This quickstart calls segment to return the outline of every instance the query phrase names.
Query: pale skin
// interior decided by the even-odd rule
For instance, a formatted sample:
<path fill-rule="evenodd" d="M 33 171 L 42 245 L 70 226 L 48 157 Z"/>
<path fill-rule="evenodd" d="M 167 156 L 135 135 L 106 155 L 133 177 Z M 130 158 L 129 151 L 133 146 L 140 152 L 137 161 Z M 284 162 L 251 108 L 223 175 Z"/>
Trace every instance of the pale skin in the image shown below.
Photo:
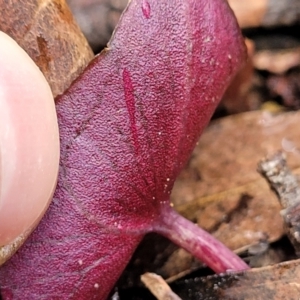
<path fill-rule="evenodd" d="M 59 136 L 54 101 L 49 85 L 41 72 L 25 51 L 20 48 L 17 43 L 0 31 L 0 248 L 9 245 L 24 234 L 26 235 L 36 227 L 50 203 L 55 189 L 57 179 L 59 160 Z"/>

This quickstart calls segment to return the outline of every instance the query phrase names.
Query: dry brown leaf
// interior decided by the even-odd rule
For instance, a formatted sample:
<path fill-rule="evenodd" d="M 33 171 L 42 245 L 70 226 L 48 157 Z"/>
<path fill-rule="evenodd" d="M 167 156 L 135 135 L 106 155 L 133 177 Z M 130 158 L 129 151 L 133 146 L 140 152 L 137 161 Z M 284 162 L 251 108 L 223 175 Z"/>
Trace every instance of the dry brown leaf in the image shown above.
<path fill-rule="evenodd" d="M 288 299 L 290 300 L 295 299 L 299 300 L 300 288 L 300 263 L 298 259 L 287 263 L 282 263 L 274 266 L 264 267 L 266 268 L 253 269 L 248 272 L 245 272 L 242 276 L 237 275 L 236 280 L 232 285 L 232 286 L 225 289 L 222 298 L 223 300 L 230 299 L 268 299 L 277 300 Z"/>
<path fill-rule="evenodd" d="M 287 160 L 292 169 L 300 166 L 300 133 L 299 124 L 300 112 L 281 113 L 277 115 L 273 115 L 267 112 L 256 111 L 232 116 L 214 121 L 205 131 L 199 141 L 186 168 L 182 172 L 174 187 L 174 193 L 172 193 L 172 198 L 173 202 L 176 206 L 193 201 L 197 198 L 223 192 L 238 187 L 251 183 L 261 178 L 256 170 L 258 161 L 267 154 L 282 150 L 287 153 Z"/>
<path fill-rule="evenodd" d="M 283 221 L 281 215 L 279 214 L 280 206 L 276 198 L 272 193 L 267 183 L 260 181 L 232 190 L 205 198 L 205 202 L 203 210 L 192 206 L 187 208 L 190 211 L 197 210 L 196 217 L 198 225 L 210 232 L 218 239 L 224 243 L 230 248 L 238 252 L 243 251 L 251 245 L 255 244 L 263 240 L 273 241 L 278 239 L 283 235 L 284 231 Z"/>
<path fill-rule="evenodd" d="M 294 169 L 300 165 L 300 136 L 299 123 L 300 113 L 286 113 L 274 115 L 264 112 L 252 112 L 229 117 L 215 121 L 211 125 L 202 136 L 188 165 L 182 173 L 175 184 L 172 195 L 172 200 L 180 213 L 193 220 L 212 233 L 229 247 L 234 250 L 243 249 L 266 238 L 270 241 L 278 240 L 284 233 L 283 221 L 279 213 L 281 208 L 277 199 L 267 184 L 256 171 L 258 161 L 267 154 L 282 150 L 287 153 L 289 165 Z"/>
<path fill-rule="evenodd" d="M 61 94 L 80 73 L 93 57 L 93 54 L 87 42 L 73 18 L 64 0 L 44 0 L 40 1 L 36 0 L 27 1 L 23 0 L 11 0 L 13 1 L 0 0 L 0 12 L 1 18 L 0 29 L 16 40 L 19 44 L 31 57 L 41 69 L 51 87 L 54 96 Z"/>
<path fill-rule="evenodd" d="M 173 287 L 174 291 L 177 291 L 180 296 L 185 299 L 197 299 L 202 300 L 206 299 L 225 300 L 242 300 L 247 299 L 268 300 L 266 299 L 279 300 L 285 299 L 294 300 L 298 300 L 300 293 L 300 259 L 262 268 L 255 269 L 251 269 L 245 272 L 236 273 L 225 275 L 216 275 L 203 278 L 198 278 L 189 280 L 185 280 L 182 284 Z"/>

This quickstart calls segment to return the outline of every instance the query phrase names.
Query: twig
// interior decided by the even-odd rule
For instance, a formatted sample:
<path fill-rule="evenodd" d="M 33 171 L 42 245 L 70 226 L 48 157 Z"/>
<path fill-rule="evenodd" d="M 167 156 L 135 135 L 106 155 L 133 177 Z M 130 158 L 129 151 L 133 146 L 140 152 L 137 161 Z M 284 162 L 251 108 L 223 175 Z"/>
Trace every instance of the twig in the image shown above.
<path fill-rule="evenodd" d="M 258 167 L 258 171 L 267 179 L 271 186 L 271 187 L 276 193 L 283 208 L 281 213 L 288 228 L 288 234 L 291 241 L 295 249 L 297 256 L 300 256 L 300 188 L 299 183 L 297 179 L 292 173 L 288 167 L 286 161 L 285 154 L 279 152 L 274 155 L 266 158 L 259 163 Z"/>
<path fill-rule="evenodd" d="M 181 300 L 181 298 L 176 295 L 170 288 L 168 284 L 166 283 L 162 277 L 154 273 L 146 273 L 141 276 L 141 280 L 151 292 L 158 300 Z"/>

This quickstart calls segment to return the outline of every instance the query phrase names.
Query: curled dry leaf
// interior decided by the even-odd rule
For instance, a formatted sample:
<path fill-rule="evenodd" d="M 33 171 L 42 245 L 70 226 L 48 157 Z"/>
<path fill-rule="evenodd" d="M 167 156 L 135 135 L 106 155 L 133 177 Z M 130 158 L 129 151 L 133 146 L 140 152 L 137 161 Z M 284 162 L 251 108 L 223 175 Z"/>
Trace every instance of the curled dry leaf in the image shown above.
<path fill-rule="evenodd" d="M 229 269 L 239 270 L 249 268 L 243 261 L 201 229 L 179 215 L 170 206 L 169 197 L 175 179 L 185 163 L 230 81 L 245 60 L 246 53 L 243 39 L 234 17 L 226 2 L 222 0 L 172 0 L 134 0 L 129 3 L 107 49 L 95 59 L 64 95 L 56 100 L 61 139 L 61 155 L 59 181 L 52 204 L 42 221 L 21 250 L 0 270 L 1 293 L 4 299 L 33 299 L 42 296 L 49 299 L 105 299 L 145 233 L 155 230 L 191 252 L 217 272 L 224 272 Z"/>
<path fill-rule="evenodd" d="M 0 13 L 1 17 L 0 30 L 6 33 L 14 39 L 24 49 L 40 68 L 51 87 L 54 97 L 64 92 L 75 78 L 80 74 L 93 57 L 93 54 L 87 42 L 75 21 L 64 0 L 44 0 L 40 1 L 12 0 L 13 1 L 0 0 Z"/>

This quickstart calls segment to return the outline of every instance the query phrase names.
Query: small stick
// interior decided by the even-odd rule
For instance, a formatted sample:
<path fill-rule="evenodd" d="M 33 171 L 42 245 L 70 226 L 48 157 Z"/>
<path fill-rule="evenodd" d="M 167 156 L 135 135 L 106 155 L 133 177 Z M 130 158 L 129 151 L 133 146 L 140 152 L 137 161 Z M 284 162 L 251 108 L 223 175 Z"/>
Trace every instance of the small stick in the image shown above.
<path fill-rule="evenodd" d="M 160 276 L 154 273 L 146 273 L 141 276 L 141 280 L 155 297 L 159 300 L 181 300 L 181 298 L 176 295 L 171 289 L 164 279 Z"/>
<path fill-rule="evenodd" d="M 297 256 L 300 256 L 300 188 L 299 183 L 295 175 L 294 176 L 287 165 L 287 164 L 285 155 L 281 152 L 276 153 L 276 154 L 264 159 L 259 163 L 258 168 L 258 172 L 262 174 L 266 178 L 269 183 L 271 187 L 276 193 L 283 208 L 281 213 L 288 228 L 288 235 L 295 249 Z"/>

